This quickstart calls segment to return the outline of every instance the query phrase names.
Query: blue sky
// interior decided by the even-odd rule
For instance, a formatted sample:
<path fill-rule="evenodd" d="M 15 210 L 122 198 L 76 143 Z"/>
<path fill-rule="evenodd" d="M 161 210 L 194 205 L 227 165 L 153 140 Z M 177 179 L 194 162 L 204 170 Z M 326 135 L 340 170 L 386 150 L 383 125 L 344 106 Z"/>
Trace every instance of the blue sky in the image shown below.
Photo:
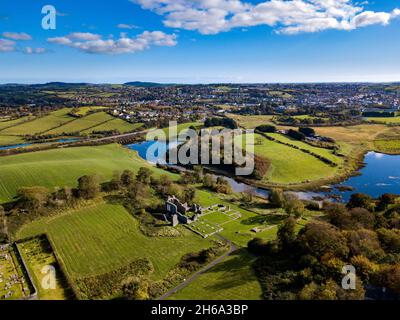
<path fill-rule="evenodd" d="M 267 82 L 400 81 L 400 0 L 353 1 L 349 0 L 122 0 L 105 1 L 95 0 L 73 1 L 69 0 L 2 0 L 0 6 L 0 83 L 39 83 L 51 81 L 110 83 L 120 83 L 137 80 L 146 81 L 188 83 L 234 82 Z M 52 4 L 57 9 L 56 30 L 42 30 L 42 6 Z"/>

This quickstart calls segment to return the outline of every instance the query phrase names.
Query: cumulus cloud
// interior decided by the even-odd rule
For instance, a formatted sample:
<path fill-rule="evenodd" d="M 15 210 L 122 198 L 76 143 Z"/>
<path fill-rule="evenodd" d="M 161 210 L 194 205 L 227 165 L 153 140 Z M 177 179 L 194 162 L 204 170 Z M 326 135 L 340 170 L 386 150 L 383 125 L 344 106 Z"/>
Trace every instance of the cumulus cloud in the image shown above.
<path fill-rule="evenodd" d="M 22 32 L 23 33 L 11 32 L 3 32 L 2 35 L 3 37 L 14 40 L 31 40 L 32 38 L 29 34 Z"/>
<path fill-rule="evenodd" d="M 147 49 L 152 45 L 159 46 L 175 46 L 177 43 L 175 34 L 169 34 L 159 31 L 154 31 L 152 32 L 146 31 L 141 34 L 133 38 L 128 37 L 125 33 L 122 32 L 119 39 L 103 39 L 100 35 L 85 33 L 72 33 L 63 37 L 50 38 L 46 40 L 50 43 L 62 45 L 74 48 L 87 53 L 114 54 L 133 53 Z"/>
<path fill-rule="evenodd" d="M 263 25 L 271 26 L 279 33 L 294 34 L 302 32 L 315 32 L 329 29 L 350 30 L 375 24 L 386 25 L 394 18 L 400 15 L 400 9 L 395 9 L 391 12 L 383 12 L 365 11 L 361 4 L 356 4 L 351 0 L 270 0 L 254 4 L 239 0 L 129 0 L 132 2 L 138 4 L 144 9 L 150 10 L 164 17 L 164 23 L 167 27 L 198 31 L 203 34 L 214 34 L 240 27 L 247 27 Z"/>
<path fill-rule="evenodd" d="M 10 52 L 15 51 L 16 42 L 11 40 L 3 39 L 0 38 L 0 52 Z"/>

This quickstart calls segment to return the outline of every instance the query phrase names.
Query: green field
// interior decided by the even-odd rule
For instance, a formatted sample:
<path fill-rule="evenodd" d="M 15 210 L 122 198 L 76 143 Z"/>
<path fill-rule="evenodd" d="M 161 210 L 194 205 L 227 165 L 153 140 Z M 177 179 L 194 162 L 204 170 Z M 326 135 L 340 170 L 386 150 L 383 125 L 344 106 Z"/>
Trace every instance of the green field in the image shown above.
<path fill-rule="evenodd" d="M 170 297 L 171 300 L 257 300 L 261 299 L 262 292 L 258 281 L 253 272 L 251 265 L 255 258 L 243 249 L 232 254 L 223 261 L 211 269 L 201 275 L 193 282 Z"/>
<path fill-rule="evenodd" d="M 77 115 L 84 116 L 91 111 L 95 111 L 105 109 L 107 109 L 107 107 L 103 106 L 86 106 L 84 107 L 80 107 L 78 111 L 76 113 Z"/>
<path fill-rule="evenodd" d="M 369 117 L 364 119 L 369 122 L 373 122 L 387 124 L 400 124 L 400 116 L 396 116 L 398 117 Z"/>
<path fill-rule="evenodd" d="M 92 132 L 118 130 L 120 133 L 124 133 L 133 131 L 143 126 L 143 124 L 141 123 L 136 123 L 134 124 L 130 123 L 118 118 L 116 118 L 109 121 L 107 122 L 91 128 L 87 130 L 83 131 L 83 133 L 90 133 Z"/>
<path fill-rule="evenodd" d="M 46 132 L 46 133 L 51 134 L 71 133 L 83 131 L 99 125 L 104 122 L 113 120 L 114 118 L 110 115 L 104 112 L 98 112 L 81 118 L 77 118 L 77 119 L 62 126 Z"/>
<path fill-rule="evenodd" d="M 229 114 L 228 116 L 237 122 L 240 126 L 245 128 L 248 129 L 253 129 L 261 125 L 274 125 L 274 124 L 271 119 L 275 116 L 269 115 L 263 115 L 249 116 L 245 116 L 233 114 Z"/>
<path fill-rule="evenodd" d="M 22 143 L 25 141 L 20 137 L 16 136 L 6 136 L 0 135 L 0 146 L 10 145 Z"/>
<path fill-rule="evenodd" d="M 1 134 L 15 135 L 19 135 L 32 134 L 44 132 L 61 125 L 67 122 L 74 120 L 75 119 L 67 114 L 71 109 L 65 108 L 53 112 L 48 115 L 38 118 L 32 121 L 29 121 L 19 125 L 11 127 L 7 129 L 3 130 Z"/>
<path fill-rule="evenodd" d="M 95 206 L 82 209 L 62 215 L 38 220 L 24 226 L 18 233 L 19 239 L 45 233 L 50 237 L 58 256 L 64 264 L 69 275 L 73 278 L 84 277 L 104 273 L 126 265 L 139 258 L 149 258 L 153 264 L 155 270 L 152 276 L 156 280 L 164 277 L 168 271 L 174 267 L 185 253 L 197 252 L 212 245 L 209 241 L 198 236 L 183 227 L 178 227 L 183 236 L 173 238 L 147 237 L 139 230 L 138 221 L 134 218 L 120 205 L 100 204 Z"/>
<path fill-rule="evenodd" d="M 13 120 L 1 121 L 0 124 L 0 134 L 3 134 L 3 132 L 6 128 L 11 127 L 29 120 L 32 119 L 34 119 L 34 117 L 30 117 L 26 116 L 28 117 L 23 117 Z"/>
<path fill-rule="evenodd" d="M 0 157 L 0 203 L 9 201 L 16 195 L 16 191 L 19 187 L 40 185 L 50 188 L 66 186 L 75 187 L 80 176 L 88 174 L 98 174 L 105 180 L 110 179 L 115 171 L 121 171 L 125 169 L 137 170 L 141 167 L 151 167 L 148 163 L 142 159 L 135 153 L 116 144 L 112 145 L 58 149 Z M 156 174 L 162 171 L 154 168 Z"/>
<path fill-rule="evenodd" d="M 289 144 L 294 145 L 302 149 L 308 150 L 314 153 L 324 157 L 332 161 L 337 164 L 341 164 L 343 161 L 343 159 L 333 154 L 332 150 L 312 146 L 304 142 L 292 139 L 289 137 L 281 134 L 271 133 L 266 134 L 279 141 Z"/>
<path fill-rule="evenodd" d="M 256 134 L 254 138 L 255 144 L 254 148 L 257 155 L 267 158 L 271 161 L 271 166 L 268 172 L 263 178 L 263 182 L 278 184 L 295 184 L 307 181 L 313 181 L 321 179 L 333 178 L 337 172 L 338 168 L 332 167 L 313 156 L 288 146 L 269 140 L 258 134 Z M 242 137 L 238 136 L 237 138 L 240 144 Z M 325 149 L 321 149 L 321 152 L 326 152 Z"/>

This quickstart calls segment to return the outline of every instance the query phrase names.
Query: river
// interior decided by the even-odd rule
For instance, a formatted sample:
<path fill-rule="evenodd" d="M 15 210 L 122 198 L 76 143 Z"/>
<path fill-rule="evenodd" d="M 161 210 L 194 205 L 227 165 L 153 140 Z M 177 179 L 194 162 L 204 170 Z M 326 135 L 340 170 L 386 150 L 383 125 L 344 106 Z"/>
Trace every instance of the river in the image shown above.
<path fill-rule="evenodd" d="M 374 152 L 370 152 L 365 155 L 365 166 L 359 171 L 359 175 L 351 177 L 339 185 L 330 186 L 332 190 L 328 192 L 295 192 L 299 198 L 304 199 L 331 198 L 339 199 L 347 202 L 353 193 L 364 193 L 376 198 L 385 193 L 400 194 L 400 155 L 390 155 Z M 136 150 L 142 158 L 154 164 L 163 159 L 168 148 L 175 147 L 176 144 L 169 145 L 164 142 L 152 141 L 146 141 L 125 146 L 132 150 Z M 251 191 L 259 196 L 264 197 L 268 197 L 268 191 L 263 189 L 235 181 L 234 179 L 227 177 L 223 177 L 228 181 L 235 192 Z M 155 154 L 147 151 L 159 148 L 159 152 Z M 341 187 L 351 188 L 351 190 L 344 191 Z M 218 178 L 218 175 L 213 176 Z"/>

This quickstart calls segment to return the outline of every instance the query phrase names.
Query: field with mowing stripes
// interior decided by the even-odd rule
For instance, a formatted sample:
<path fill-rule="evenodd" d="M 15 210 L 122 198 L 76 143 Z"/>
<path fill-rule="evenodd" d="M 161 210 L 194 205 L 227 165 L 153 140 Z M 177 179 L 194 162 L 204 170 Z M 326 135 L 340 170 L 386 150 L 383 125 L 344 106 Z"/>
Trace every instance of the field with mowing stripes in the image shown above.
<path fill-rule="evenodd" d="M 16 126 L 11 127 L 7 129 L 3 130 L 1 134 L 16 135 L 22 135 L 39 133 L 44 132 L 61 125 L 69 121 L 73 120 L 75 119 L 67 114 L 71 109 L 65 108 L 53 112 L 48 115 L 34 119 L 36 120 L 26 122 Z"/>
<path fill-rule="evenodd" d="M 15 155 L 4 157 L 0 157 L 0 203 L 10 201 L 16 194 L 17 189 L 24 186 L 32 186 L 39 185 L 51 188 L 58 186 L 66 186 L 75 187 L 80 176 L 87 174 L 98 174 L 105 180 L 110 179 L 114 171 L 121 171 L 125 169 L 138 170 L 141 166 L 147 167 L 151 166 L 135 153 L 116 144 L 93 147 L 80 147 L 64 149 L 58 149 Z M 155 173 L 162 171 L 154 168 Z"/>
<path fill-rule="evenodd" d="M 98 113 L 91 114 L 85 117 L 81 118 L 77 118 L 77 119 L 62 126 L 46 132 L 46 133 L 51 134 L 56 134 L 67 133 L 78 132 L 86 130 L 99 125 L 104 122 L 109 121 L 114 119 L 112 116 L 104 112 L 96 112 Z"/>
<path fill-rule="evenodd" d="M 138 221 L 134 218 L 120 205 L 100 204 L 95 206 L 79 210 L 63 215 L 36 221 L 23 227 L 18 234 L 19 239 L 44 233 L 48 235 L 55 247 L 56 252 L 65 265 L 68 273 L 73 278 L 77 278 L 104 273 L 125 265 L 139 258 L 149 258 L 156 269 L 152 275 L 153 279 L 160 279 L 177 264 L 185 253 L 196 252 L 211 245 L 209 241 L 198 236 L 183 227 L 178 227 L 183 236 L 172 238 L 147 237 L 139 230 Z"/>

